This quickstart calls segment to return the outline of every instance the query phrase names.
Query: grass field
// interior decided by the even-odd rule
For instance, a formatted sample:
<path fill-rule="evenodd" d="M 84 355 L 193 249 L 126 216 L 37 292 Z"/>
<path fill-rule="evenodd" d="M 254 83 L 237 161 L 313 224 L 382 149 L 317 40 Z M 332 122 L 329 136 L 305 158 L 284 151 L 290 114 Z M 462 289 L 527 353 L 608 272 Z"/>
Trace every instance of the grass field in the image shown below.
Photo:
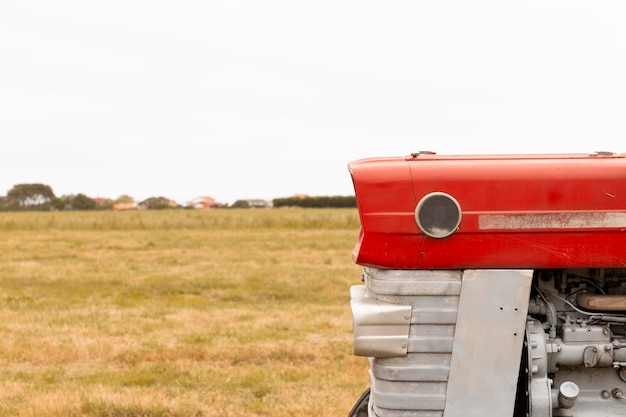
<path fill-rule="evenodd" d="M 348 287 L 360 283 L 361 270 L 350 258 L 359 227 L 357 211 L 349 209 L 323 210 L 257 210 L 19 213 L 0 213 L 0 416 L 99 416 L 103 417 L 158 416 L 344 416 L 367 385 L 367 360 L 353 356 Z"/>

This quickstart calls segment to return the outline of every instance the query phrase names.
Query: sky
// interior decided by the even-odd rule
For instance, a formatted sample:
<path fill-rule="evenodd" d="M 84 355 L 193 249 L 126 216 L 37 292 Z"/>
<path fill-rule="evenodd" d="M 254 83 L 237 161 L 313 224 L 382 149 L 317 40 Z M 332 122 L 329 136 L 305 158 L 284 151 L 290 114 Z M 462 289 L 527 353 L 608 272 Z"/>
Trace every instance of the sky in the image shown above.
<path fill-rule="evenodd" d="M 26 1 L 0 0 L 0 196 L 19 183 L 45 183 L 59 196 L 82 193 L 92 197 L 116 198 L 124 193 L 138 200 L 161 195 L 183 203 L 199 196 L 210 196 L 228 205 L 239 199 L 288 197 L 295 194 L 322 195 L 353 195 L 347 163 L 355 159 L 382 156 L 401 156 L 424 150 L 445 154 L 503 153 L 591 153 L 599 150 L 626 153 L 626 2 L 620 1 L 376 1 L 206 1 L 110 0 L 97 2 L 80 0 Z"/>

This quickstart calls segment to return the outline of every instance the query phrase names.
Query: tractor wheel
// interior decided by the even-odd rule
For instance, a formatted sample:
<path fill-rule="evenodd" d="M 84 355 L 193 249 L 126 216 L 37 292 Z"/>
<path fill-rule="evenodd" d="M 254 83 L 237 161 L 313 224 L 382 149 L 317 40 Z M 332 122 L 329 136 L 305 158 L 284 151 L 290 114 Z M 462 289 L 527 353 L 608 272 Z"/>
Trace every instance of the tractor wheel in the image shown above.
<path fill-rule="evenodd" d="M 370 393 L 370 389 L 367 389 L 361 396 L 357 401 L 352 409 L 347 417 L 368 417 L 368 406 Z"/>

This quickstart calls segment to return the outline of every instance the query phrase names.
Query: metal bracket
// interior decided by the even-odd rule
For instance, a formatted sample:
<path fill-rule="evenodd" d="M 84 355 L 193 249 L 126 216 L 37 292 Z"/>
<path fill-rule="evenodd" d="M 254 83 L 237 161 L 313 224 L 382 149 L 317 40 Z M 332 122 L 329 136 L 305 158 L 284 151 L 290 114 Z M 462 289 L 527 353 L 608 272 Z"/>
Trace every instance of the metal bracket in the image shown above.
<path fill-rule="evenodd" d="M 368 297 L 366 287 L 362 285 L 354 285 L 350 290 L 353 321 L 354 347 L 354 355 L 361 356 L 383 358 L 389 357 L 406 356 L 408 348 L 408 340 L 412 307 L 408 305 L 401 305 L 384 302 Z"/>

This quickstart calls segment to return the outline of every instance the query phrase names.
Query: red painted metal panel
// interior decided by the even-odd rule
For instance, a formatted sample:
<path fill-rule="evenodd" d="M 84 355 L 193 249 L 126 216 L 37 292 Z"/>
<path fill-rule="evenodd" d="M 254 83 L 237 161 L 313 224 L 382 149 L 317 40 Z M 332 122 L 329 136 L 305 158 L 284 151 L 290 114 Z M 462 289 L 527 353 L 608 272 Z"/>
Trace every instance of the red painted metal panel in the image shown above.
<path fill-rule="evenodd" d="M 349 164 L 357 199 L 362 227 L 353 255 L 356 262 L 362 265 L 402 269 L 621 267 L 626 266 L 626 154 L 500 155 L 475 155 L 443 156 L 431 154 L 417 154 L 407 157 L 363 159 Z M 434 238 L 423 233 L 416 223 L 415 210 L 421 199 L 433 192 L 444 193 L 456 200 L 461 210 L 461 219 L 458 229 L 448 237 Z"/>

